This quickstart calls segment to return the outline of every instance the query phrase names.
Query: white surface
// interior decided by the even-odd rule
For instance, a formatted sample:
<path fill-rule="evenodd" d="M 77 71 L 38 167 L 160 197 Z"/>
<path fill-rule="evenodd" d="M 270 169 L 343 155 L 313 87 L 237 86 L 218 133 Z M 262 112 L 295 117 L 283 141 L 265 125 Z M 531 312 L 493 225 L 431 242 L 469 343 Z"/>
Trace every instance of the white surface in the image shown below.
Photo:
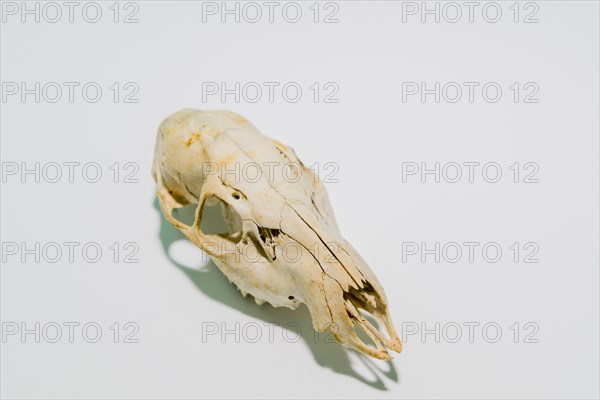
<path fill-rule="evenodd" d="M 2 342 L 1 393 L 3 398 L 306 398 L 465 398 L 599 397 L 598 199 L 598 35 L 598 2 L 538 2 L 537 24 L 514 23 L 506 2 L 500 23 L 486 23 L 478 13 L 474 23 L 421 22 L 411 15 L 402 23 L 402 2 L 339 2 L 338 24 L 313 24 L 310 3 L 301 3 L 305 14 L 299 24 L 286 23 L 277 13 L 275 23 L 223 23 L 213 17 L 202 23 L 202 2 L 140 2 L 137 24 L 113 24 L 110 3 L 102 3 L 104 17 L 97 25 L 84 22 L 77 13 L 75 23 L 21 22 L 11 15 L 1 27 L 2 82 L 98 82 L 105 91 L 101 101 L 22 102 L 15 96 L 2 103 L 2 163 L 97 162 L 103 167 L 103 179 L 93 185 L 76 176 L 74 183 L 22 182 L 12 175 L 2 186 L 2 243 L 98 242 L 104 253 L 99 263 L 87 263 L 76 252 L 76 260 L 52 263 L 3 254 L 1 292 L 3 333 L 11 323 L 98 323 L 104 331 L 99 343 L 87 343 L 78 330 L 69 344 L 66 328 L 57 344 L 12 334 Z M 391 363 L 366 363 L 334 343 L 315 342 L 307 310 L 272 309 L 243 299 L 215 268 L 202 268 L 202 252 L 179 239 L 170 248 L 171 262 L 159 238 L 175 237 L 154 207 L 154 185 L 150 172 L 156 128 L 163 118 L 182 107 L 231 109 L 249 118 L 263 133 L 292 146 L 306 164 L 335 162 L 339 183 L 326 183 L 342 233 L 367 260 L 386 289 L 397 329 L 424 322 L 431 329 L 435 323 L 496 322 L 504 332 L 498 343 L 487 343 L 478 329 L 471 344 L 466 329 L 458 343 L 413 335 Z M 402 102 L 402 82 L 498 82 L 505 91 L 500 102 Z M 503 167 L 502 181 L 492 185 L 479 177 L 472 183 L 421 183 L 417 178 L 402 182 L 402 162 L 453 162 L 497 162 Z M 498 242 L 504 252 L 500 262 L 422 262 L 415 256 L 402 263 L 401 242 L 470 242 Z M 306 92 L 295 105 L 277 96 L 274 102 L 220 101 L 215 96 L 202 103 L 202 82 L 298 82 Z M 138 104 L 113 103 L 108 87 L 114 82 L 135 82 L 139 87 Z M 538 104 L 513 103 L 508 87 L 514 82 L 539 84 Z M 338 84 L 338 104 L 313 103 L 308 87 L 314 82 Z M 510 164 L 532 162 L 540 166 L 536 184 L 512 183 Z M 255 343 L 217 335 L 201 340 L 208 323 L 236 330 L 249 338 L 260 325 L 262 337 Z M 109 247 L 114 242 L 139 244 L 138 263 L 114 263 Z M 137 163 L 139 183 L 112 183 L 110 164 Z M 514 263 L 511 243 L 537 243 L 539 263 Z M 139 343 L 113 343 L 111 324 L 137 323 Z M 523 343 L 524 323 L 536 323 L 538 343 Z M 294 343 L 295 333 L 290 322 L 300 325 L 304 338 Z M 511 324 L 520 322 L 519 343 L 514 343 Z"/>

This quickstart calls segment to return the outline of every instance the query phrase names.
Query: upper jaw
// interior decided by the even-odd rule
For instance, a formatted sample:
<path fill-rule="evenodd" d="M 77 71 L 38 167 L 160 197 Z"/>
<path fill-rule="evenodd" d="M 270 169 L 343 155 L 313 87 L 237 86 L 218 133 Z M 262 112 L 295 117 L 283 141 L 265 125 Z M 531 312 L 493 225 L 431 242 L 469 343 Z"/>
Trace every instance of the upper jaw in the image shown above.
<path fill-rule="evenodd" d="M 268 302 L 277 306 L 283 305 L 294 309 L 300 301 L 306 303 L 313 317 L 313 324 L 316 330 L 331 330 L 341 343 L 373 357 L 385 360 L 391 359 L 387 349 L 400 353 L 403 346 L 390 319 L 385 292 L 367 264 L 351 245 L 341 236 L 336 228 L 326 224 L 317 213 L 300 205 L 293 205 L 286 204 L 281 213 L 281 223 L 276 230 L 257 226 L 253 223 L 244 224 L 244 231 L 241 237 L 247 236 L 252 238 L 250 245 L 260 246 L 259 251 L 271 265 L 266 266 L 267 276 L 273 281 L 282 283 L 274 286 L 278 296 L 254 290 L 250 286 L 247 291 L 259 298 L 266 296 L 273 299 Z M 282 249 L 291 245 L 301 251 L 303 255 L 295 260 L 288 259 Z M 294 294 L 279 290 L 291 279 L 298 284 L 289 288 Z M 357 334 L 357 329 L 372 342 L 371 346 Z M 303 281 L 303 277 L 320 277 Z M 247 286 L 248 278 L 239 284 Z M 372 323 L 366 315 L 372 316 Z M 386 337 L 382 328 L 388 333 Z"/>

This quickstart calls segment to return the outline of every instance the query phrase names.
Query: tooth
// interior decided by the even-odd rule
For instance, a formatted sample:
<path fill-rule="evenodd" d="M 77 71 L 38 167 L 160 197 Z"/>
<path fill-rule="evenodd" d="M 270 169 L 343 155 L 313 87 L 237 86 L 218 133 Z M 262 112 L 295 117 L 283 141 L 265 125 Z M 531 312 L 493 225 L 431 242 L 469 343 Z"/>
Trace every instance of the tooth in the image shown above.
<path fill-rule="evenodd" d="M 358 325 L 362 328 L 363 332 L 369 336 L 376 346 L 378 350 L 385 352 L 385 348 L 382 345 L 382 343 L 386 343 L 387 339 L 361 314 L 350 300 L 346 300 L 346 306 L 347 310 L 351 313 Z"/>

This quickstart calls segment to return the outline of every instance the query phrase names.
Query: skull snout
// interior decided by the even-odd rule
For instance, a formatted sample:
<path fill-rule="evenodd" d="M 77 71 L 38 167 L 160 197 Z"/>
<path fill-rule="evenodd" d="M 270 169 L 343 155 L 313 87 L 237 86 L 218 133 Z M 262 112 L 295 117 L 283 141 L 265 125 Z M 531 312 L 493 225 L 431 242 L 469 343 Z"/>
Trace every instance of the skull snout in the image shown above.
<path fill-rule="evenodd" d="M 323 331 L 329 329 L 341 343 L 377 358 L 386 360 L 391 358 L 386 348 L 400 353 L 402 344 L 390 319 L 385 293 L 369 267 L 349 243 L 340 236 L 339 232 L 326 224 L 316 214 L 301 206 L 297 207 L 289 206 L 282 214 L 282 230 L 305 249 L 309 253 L 323 278 L 323 285 L 319 284 L 321 295 L 316 297 L 320 301 L 314 302 L 315 296 L 306 296 L 314 301 L 307 301 L 316 330 Z M 386 336 L 376 325 L 385 326 Z M 370 340 L 375 347 L 370 346 L 365 342 Z M 363 340 L 356 332 L 362 332 Z"/>

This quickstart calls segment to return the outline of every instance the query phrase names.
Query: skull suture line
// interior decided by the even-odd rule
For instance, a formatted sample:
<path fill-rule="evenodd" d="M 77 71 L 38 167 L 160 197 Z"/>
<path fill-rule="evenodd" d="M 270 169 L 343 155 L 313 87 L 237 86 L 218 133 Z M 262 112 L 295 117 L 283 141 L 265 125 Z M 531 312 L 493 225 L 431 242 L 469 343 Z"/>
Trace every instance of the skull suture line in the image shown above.
<path fill-rule="evenodd" d="M 272 306 L 296 309 L 302 302 L 308 306 L 316 331 L 331 330 L 338 341 L 367 355 L 383 360 L 392 359 L 385 347 L 400 353 L 402 345 L 391 320 L 384 290 L 367 264 L 339 232 L 325 188 L 312 171 L 301 163 L 291 148 L 261 134 L 250 122 L 232 112 L 185 109 L 170 116 L 159 127 L 152 173 L 158 186 L 157 194 L 164 217 L 212 258 L 221 271 L 236 285 L 244 296 L 251 294 L 259 305 L 268 301 Z M 205 234 L 200 227 L 204 206 L 220 204 L 229 231 L 218 234 Z M 173 217 L 173 210 L 190 204 L 197 204 L 194 222 L 190 227 Z M 369 313 L 386 328 L 387 337 L 366 318 L 361 309 Z M 375 347 L 367 345 L 356 333 L 355 324 L 374 342 Z"/>

